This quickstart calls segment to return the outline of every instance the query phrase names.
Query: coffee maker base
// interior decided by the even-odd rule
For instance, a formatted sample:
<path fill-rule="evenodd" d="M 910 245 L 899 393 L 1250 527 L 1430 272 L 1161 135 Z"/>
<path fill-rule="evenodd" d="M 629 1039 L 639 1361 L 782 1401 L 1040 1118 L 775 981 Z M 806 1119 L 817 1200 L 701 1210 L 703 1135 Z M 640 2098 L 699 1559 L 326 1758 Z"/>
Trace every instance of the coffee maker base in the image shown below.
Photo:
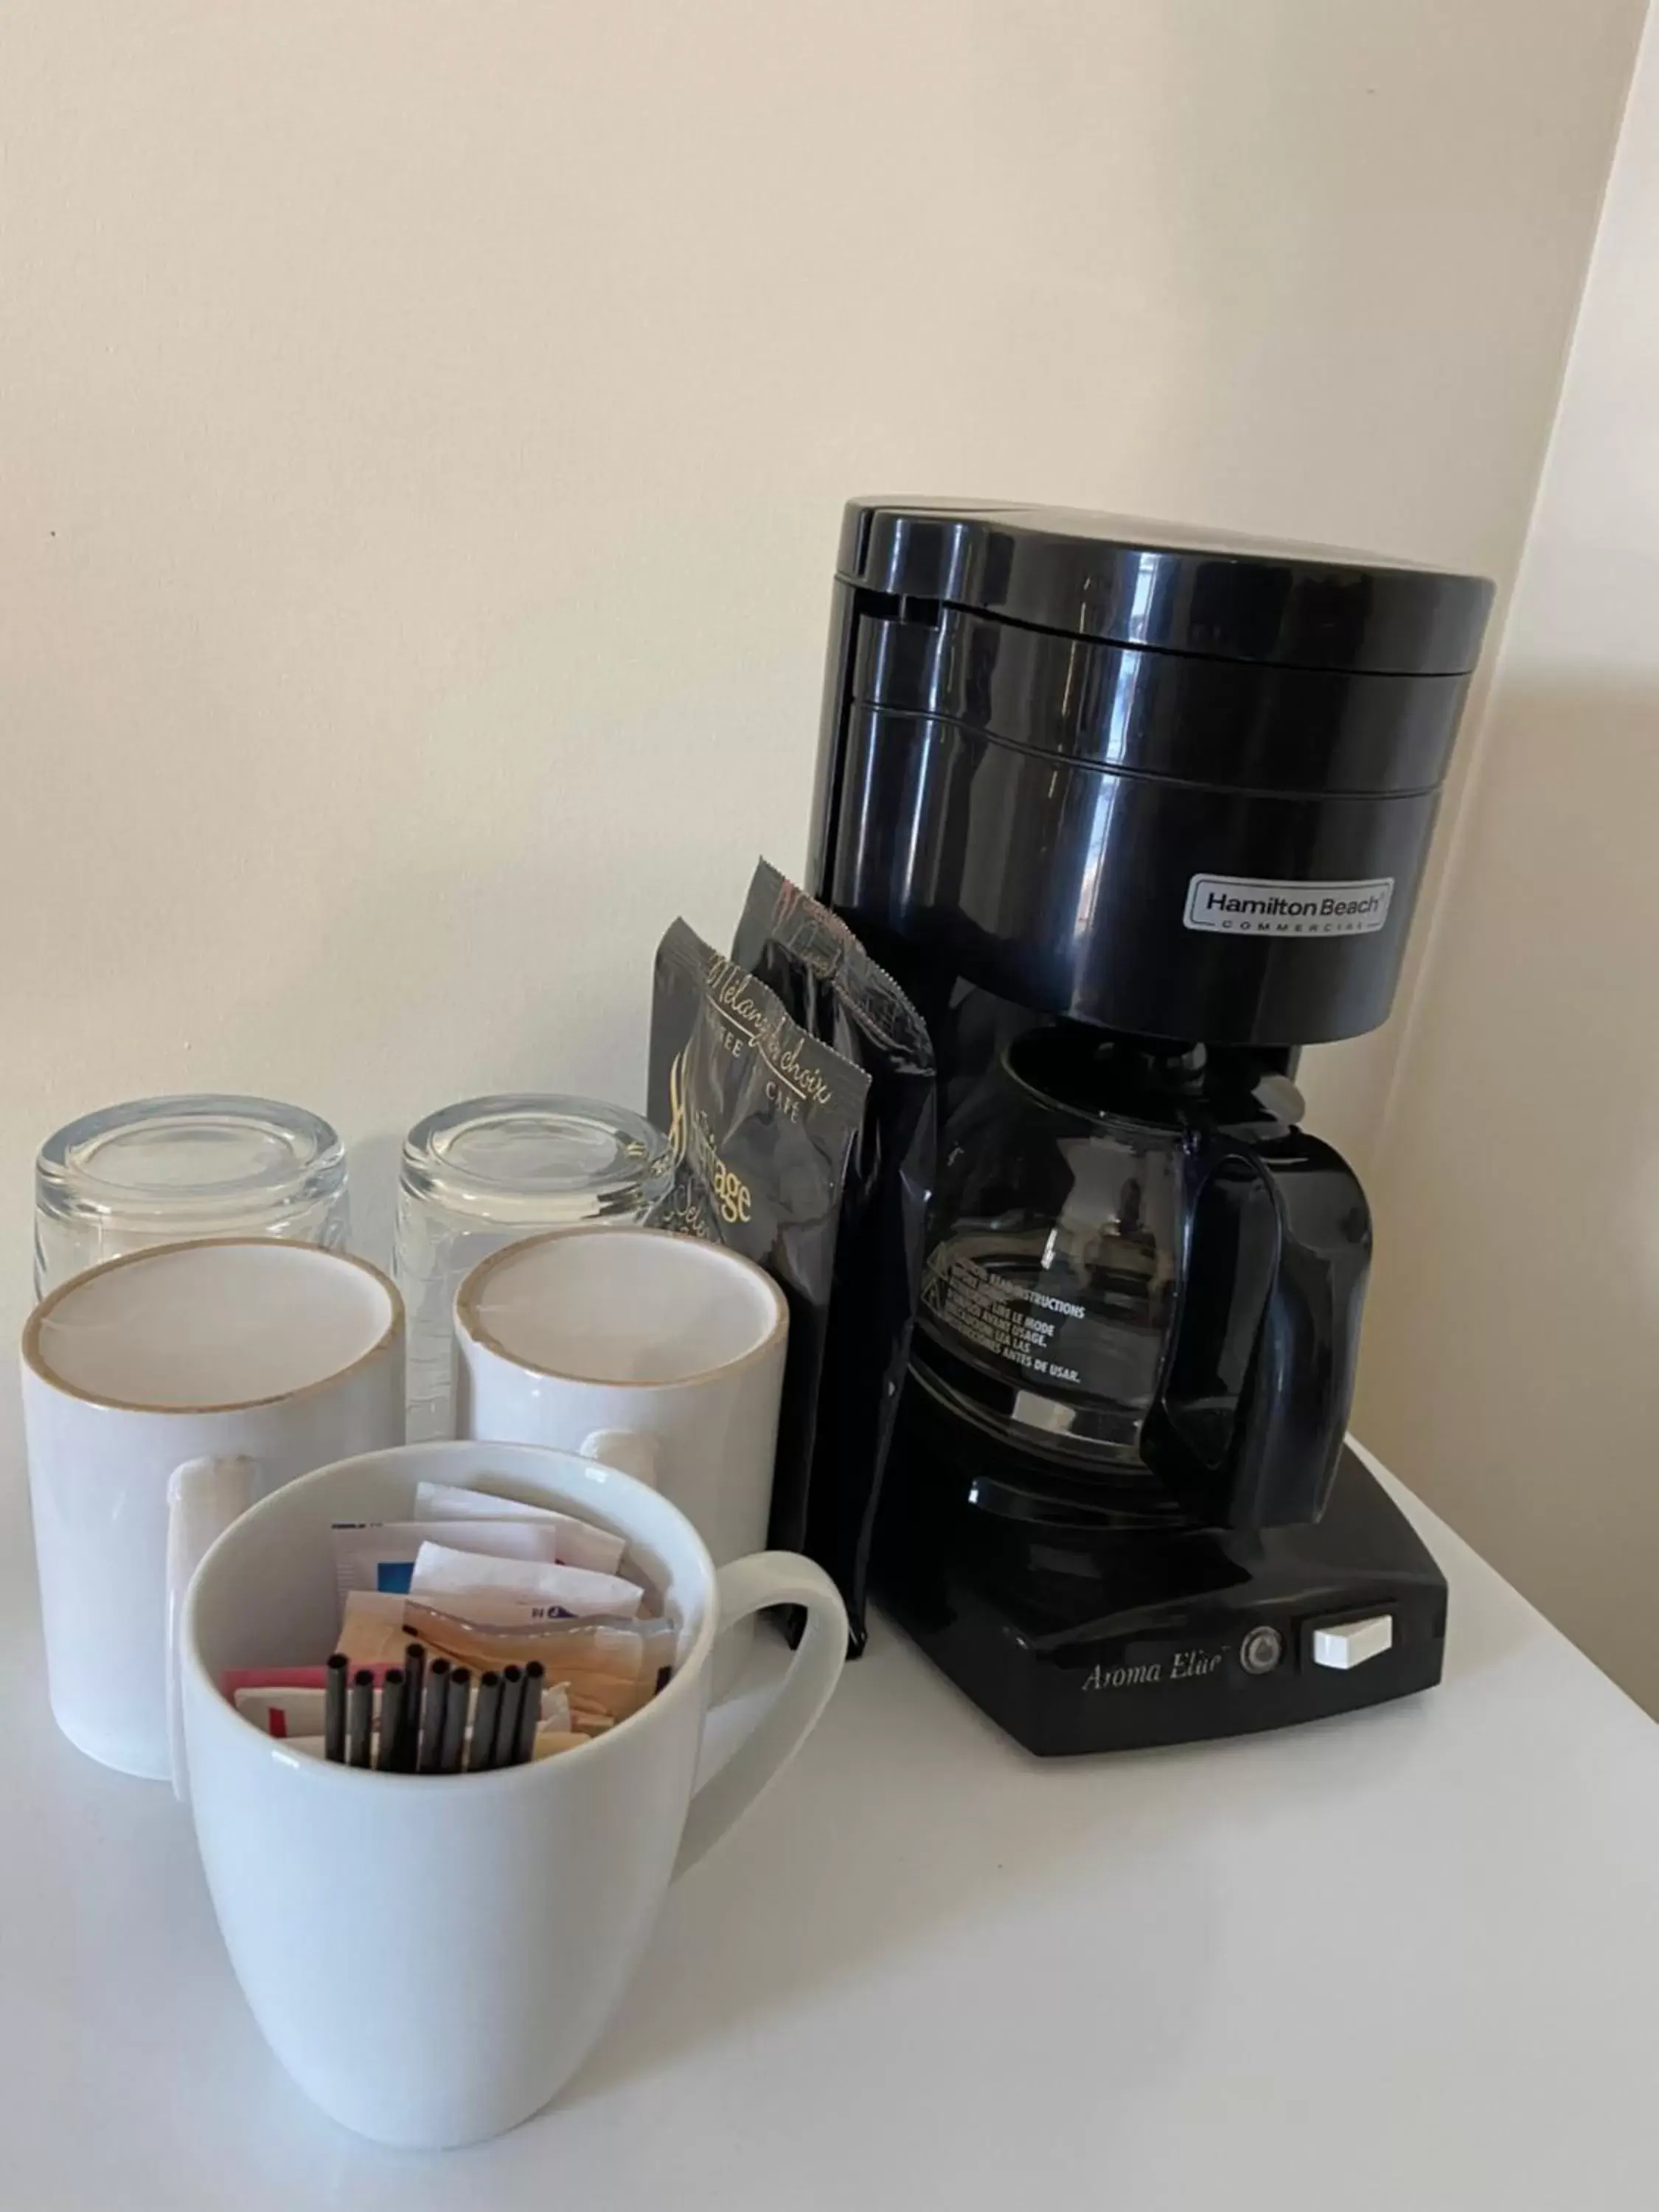
<path fill-rule="evenodd" d="M 1319 1522 L 1243 1534 L 1201 1529 L 1085 1529 L 988 1510 L 973 1478 L 917 1460 L 914 1437 L 883 1521 L 873 1582 L 881 1606 L 983 1711 L 1032 1753 L 1051 1756 L 1194 1742 L 1273 1729 L 1352 1711 L 1430 1688 L 1442 1677 L 1447 1586 L 1431 1556 L 1370 1472 L 1346 1446 Z"/>

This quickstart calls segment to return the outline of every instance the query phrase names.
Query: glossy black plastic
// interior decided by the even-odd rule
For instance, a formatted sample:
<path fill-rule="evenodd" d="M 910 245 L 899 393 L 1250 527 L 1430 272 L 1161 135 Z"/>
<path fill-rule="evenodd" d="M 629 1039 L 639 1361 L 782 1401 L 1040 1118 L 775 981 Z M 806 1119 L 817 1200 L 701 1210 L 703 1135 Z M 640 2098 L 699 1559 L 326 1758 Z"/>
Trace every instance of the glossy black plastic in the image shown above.
<path fill-rule="evenodd" d="M 1476 663 L 1492 592 L 1486 580 L 1349 551 L 1073 510 L 994 502 L 872 500 L 850 502 L 845 510 L 836 573 L 866 591 L 993 611 L 1003 620 L 1165 650 L 1302 666 L 1411 674 L 1467 673 Z"/>
<path fill-rule="evenodd" d="M 1251 792 L 1065 763 L 944 721 L 853 708 L 843 738 L 836 831 L 827 854 L 828 899 L 862 933 L 899 938 L 944 969 L 1034 1010 L 1168 1040 L 1296 1046 L 1365 1032 L 1388 1017 L 1438 802 L 1437 790 L 1380 797 Z M 1185 923 L 1191 881 L 1200 873 L 1316 884 L 1389 879 L 1394 886 L 1384 927 L 1366 936 L 1303 938 L 1199 933 Z"/>
<path fill-rule="evenodd" d="M 848 696 L 852 704 L 945 720 L 1030 750 L 1122 772 L 1165 775 L 1243 790 L 1378 794 L 1428 790 L 1443 779 L 1468 684 L 1467 675 L 1407 677 L 1249 664 L 1085 640 L 1004 623 L 977 613 L 908 600 L 891 614 L 866 599 L 860 604 Z"/>
<path fill-rule="evenodd" d="M 1264 1528 L 1316 1519 L 1322 1510 L 1352 1403 L 1361 1312 L 1370 1256 L 1370 1213 L 1358 1182 L 1330 1146 L 1295 1128 L 1261 1142 L 1247 1132 L 1188 1135 L 1182 1152 L 1182 1263 L 1166 1364 L 1140 1437 L 1142 1458 L 1194 1518 L 1210 1528 Z M 1243 1383 L 1235 1397 L 1227 1386 L 1233 1367 L 1237 1261 L 1251 1233 L 1251 1216 L 1267 1214 L 1267 1295 L 1249 1322 Z"/>
<path fill-rule="evenodd" d="M 974 1158 L 952 1163 L 947 1129 L 933 1248 L 965 1220 L 962 1252 L 988 1279 L 923 1315 L 902 1398 L 872 1570 L 878 1595 L 980 1706 L 1036 1752 L 1065 1753 L 1199 1740 L 1348 1711 L 1429 1686 L 1441 1673 L 1445 1584 L 1407 1522 L 1343 1443 L 1370 1238 L 1364 1194 L 1335 1154 L 1299 1129 L 1288 1077 L 1303 1045 L 1370 1030 L 1389 1012 L 1461 709 L 1492 600 L 1487 583 L 1362 556 L 1027 507 L 875 501 L 846 510 L 826 668 L 809 881 L 862 935 L 922 1008 L 937 1048 L 942 1109 Z M 1101 1130 L 1131 1122 L 1147 1175 L 1079 1159 L 1087 1128 L 1032 1133 L 975 1108 L 1047 1033 L 1095 1037 L 1103 1084 L 1080 1104 Z M 1313 1664 L 1317 1627 L 1377 1613 L 1394 1623 L 1391 1649 L 1348 1671 Z M 1052 1359 L 1024 1323 L 986 1321 L 1002 1297 L 1054 1322 Z M 1147 1254 L 1157 1261 L 1157 1293 L 1123 1321 Z"/>
<path fill-rule="evenodd" d="M 1188 537 L 1155 526 L 1055 511 L 875 502 L 847 509 L 829 648 L 809 881 L 863 933 L 901 939 L 950 972 L 1027 1007 L 1149 1037 L 1292 1047 L 1364 1032 L 1387 1018 L 1397 981 L 1443 781 L 1492 593 L 1486 581 L 1313 549 Z M 1206 874 L 1314 888 L 1387 883 L 1382 926 L 1354 935 L 1206 933 L 1188 922 L 1194 878 Z"/>
<path fill-rule="evenodd" d="M 874 1565 L 877 1600 L 980 1708 L 1031 1752 L 1048 1757 L 1189 1742 L 1261 1731 L 1356 1711 L 1431 1687 L 1442 1676 L 1447 1607 L 1446 1583 L 1410 1524 L 1352 1452 L 1343 1451 L 1322 1519 L 1256 1535 L 1195 1529 L 1149 1516 L 1118 1525 L 1068 1525 L 1062 1514 L 1030 1518 L 1031 1502 L 998 1492 L 998 1462 L 956 1423 L 931 1421 L 926 1395 L 913 1381 L 901 1409 L 898 1443 L 906 1480 L 890 1481 Z M 1318 1627 L 1387 1613 L 1393 1626 L 1390 1650 L 1348 1671 L 1316 1665 L 1312 1638 Z M 1282 1656 L 1266 1674 L 1254 1674 L 1243 1662 L 1247 1639 L 1261 1628 L 1276 1632 Z"/>

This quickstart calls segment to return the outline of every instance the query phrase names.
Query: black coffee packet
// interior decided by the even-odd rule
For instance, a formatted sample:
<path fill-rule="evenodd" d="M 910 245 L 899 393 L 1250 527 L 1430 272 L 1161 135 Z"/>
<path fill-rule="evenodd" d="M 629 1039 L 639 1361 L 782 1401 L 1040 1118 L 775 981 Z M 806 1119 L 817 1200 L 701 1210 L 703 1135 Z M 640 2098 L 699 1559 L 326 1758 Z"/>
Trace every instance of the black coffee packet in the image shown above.
<path fill-rule="evenodd" d="M 670 926 L 656 956 L 648 1079 L 648 1114 L 669 1135 L 676 1182 L 655 1218 L 660 1225 L 727 1245 L 763 1264 L 782 1288 L 789 1310 L 789 1330 L 769 1533 L 774 1546 L 805 1549 L 820 1386 L 849 1161 L 863 1126 L 869 1076 L 806 1034 L 770 990 L 710 947 L 681 919 Z"/>
<path fill-rule="evenodd" d="M 757 868 L 733 944 L 733 959 L 773 991 L 805 1031 L 868 1075 L 870 1090 L 845 1176 L 807 1503 L 804 1548 L 836 1578 L 848 1604 L 856 1650 L 864 1643 L 863 1608 L 870 1540 L 921 1290 L 926 1213 L 936 1167 L 935 1059 L 927 1028 L 914 1005 L 843 921 L 763 860 Z"/>
<path fill-rule="evenodd" d="M 806 1551 L 834 1577 L 848 1604 L 854 1651 L 863 1649 L 866 1572 L 872 1527 L 920 1287 L 923 1218 L 935 1163 L 934 1065 L 926 1028 L 914 1007 L 840 920 L 763 861 L 757 871 L 731 961 L 714 952 L 681 921 L 667 932 L 657 957 L 650 1058 L 649 1114 L 670 1132 L 678 1177 L 663 1224 L 725 1243 L 763 1263 L 785 1291 L 792 1321 L 769 1534 L 774 1545 Z"/>

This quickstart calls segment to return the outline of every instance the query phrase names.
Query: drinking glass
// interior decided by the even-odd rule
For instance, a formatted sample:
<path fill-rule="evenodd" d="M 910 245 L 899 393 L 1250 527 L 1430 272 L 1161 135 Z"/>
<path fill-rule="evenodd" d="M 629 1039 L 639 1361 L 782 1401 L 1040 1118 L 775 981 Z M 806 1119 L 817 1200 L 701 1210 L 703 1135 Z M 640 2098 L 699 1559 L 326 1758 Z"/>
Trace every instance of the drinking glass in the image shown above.
<path fill-rule="evenodd" d="M 35 1288 L 40 1297 L 87 1267 L 137 1249 L 202 1237 L 268 1236 L 344 1249 L 349 1230 L 346 1161 L 340 1139 L 330 1124 L 302 1108 L 260 1097 L 187 1093 L 128 1102 L 99 1109 L 56 1131 L 40 1149 L 35 1167 Z"/>
<path fill-rule="evenodd" d="M 672 1181 L 672 1167 L 665 1138 L 641 1116 L 618 1106 L 577 1097 L 521 1092 L 476 1098 L 448 1106 L 417 1122 L 405 1139 L 399 1179 L 393 1269 L 408 1314 L 409 1440 L 413 1443 L 454 1436 L 453 1311 L 456 1290 L 478 1261 L 498 1249 L 545 1230 L 585 1221 L 648 1222 Z"/>

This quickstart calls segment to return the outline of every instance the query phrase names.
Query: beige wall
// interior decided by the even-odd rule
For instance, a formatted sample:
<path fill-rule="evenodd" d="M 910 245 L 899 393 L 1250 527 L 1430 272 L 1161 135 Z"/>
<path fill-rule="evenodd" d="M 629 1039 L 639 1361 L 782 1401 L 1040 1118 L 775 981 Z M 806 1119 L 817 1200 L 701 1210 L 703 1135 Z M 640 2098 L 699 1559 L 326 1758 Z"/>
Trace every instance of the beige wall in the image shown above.
<path fill-rule="evenodd" d="M 1470 1539 L 1651 1710 L 1659 1709 L 1659 36 L 1650 31 L 1635 82 L 1520 583 L 1505 635 L 1471 797 L 1373 1179 L 1382 1242 L 1368 1322 L 1359 1428 Z"/>
<path fill-rule="evenodd" d="M 722 933 L 757 849 L 801 859 L 831 549 L 840 501 L 854 489 L 983 490 L 1372 544 L 1507 574 L 1520 543 L 1641 9 L 1630 0 L 1056 0 L 1012 8 L 953 0 L 751 0 L 579 7 L 565 0 L 13 0 L 0 27 L 5 342 L 0 410 L 0 679 L 6 802 L 0 813 L 1 1267 L 21 1300 L 31 1149 L 55 1121 L 114 1097 L 171 1087 L 251 1086 L 313 1102 L 386 1168 L 394 1133 L 447 1096 L 507 1084 L 638 1090 L 652 946 L 675 909 Z M 1392 1040 L 1315 1072 L 1327 1127 L 1364 1155 Z M 1562 1088 L 1587 1079 L 1562 1041 Z"/>

